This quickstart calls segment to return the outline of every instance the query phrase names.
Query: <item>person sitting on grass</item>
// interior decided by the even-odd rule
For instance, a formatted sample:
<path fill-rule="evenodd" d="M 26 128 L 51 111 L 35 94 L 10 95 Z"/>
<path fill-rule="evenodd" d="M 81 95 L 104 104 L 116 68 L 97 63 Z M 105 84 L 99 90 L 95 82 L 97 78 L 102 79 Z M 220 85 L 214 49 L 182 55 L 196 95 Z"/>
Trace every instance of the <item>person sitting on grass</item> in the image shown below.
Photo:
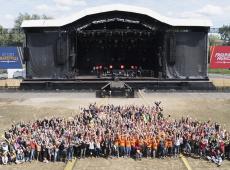
<path fill-rule="evenodd" d="M 2 163 L 3 165 L 7 165 L 8 163 L 8 152 L 4 151 L 6 152 L 3 152 L 1 157 Z"/>
<path fill-rule="evenodd" d="M 211 162 L 215 162 L 213 163 L 217 164 L 217 166 L 221 166 L 222 162 L 223 162 L 222 155 L 219 149 L 211 149 L 211 151 L 210 156 L 207 156 L 207 159 Z"/>
<path fill-rule="evenodd" d="M 141 160 L 143 155 L 143 153 L 141 151 L 141 147 L 137 146 L 136 149 L 136 157 L 135 155 L 136 160 Z"/>
<path fill-rule="evenodd" d="M 24 152 L 22 146 L 20 146 L 17 150 L 16 163 L 16 164 L 20 164 L 24 162 L 25 162 Z"/>

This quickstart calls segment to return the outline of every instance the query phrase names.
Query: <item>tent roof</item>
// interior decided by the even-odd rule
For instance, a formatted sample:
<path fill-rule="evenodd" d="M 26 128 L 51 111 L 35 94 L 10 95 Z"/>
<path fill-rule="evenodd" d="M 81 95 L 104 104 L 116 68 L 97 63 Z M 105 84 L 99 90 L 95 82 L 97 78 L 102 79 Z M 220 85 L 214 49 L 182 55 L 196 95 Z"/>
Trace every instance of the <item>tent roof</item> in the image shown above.
<path fill-rule="evenodd" d="M 149 16 L 163 23 L 173 26 L 193 26 L 208 27 L 212 26 L 212 22 L 209 20 L 189 19 L 181 19 L 171 18 L 163 16 L 156 12 L 146 8 L 127 5 L 117 4 L 113 5 L 107 5 L 89 8 L 88 8 L 77 13 L 72 15 L 72 16 L 64 18 L 45 20 L 24 20 L 21 26 L 22 28 L 39 27 L 59 27 L 72 23 L 81 18 L 89 15 L 113 11 L 119 11 L 137 13 Z"/>

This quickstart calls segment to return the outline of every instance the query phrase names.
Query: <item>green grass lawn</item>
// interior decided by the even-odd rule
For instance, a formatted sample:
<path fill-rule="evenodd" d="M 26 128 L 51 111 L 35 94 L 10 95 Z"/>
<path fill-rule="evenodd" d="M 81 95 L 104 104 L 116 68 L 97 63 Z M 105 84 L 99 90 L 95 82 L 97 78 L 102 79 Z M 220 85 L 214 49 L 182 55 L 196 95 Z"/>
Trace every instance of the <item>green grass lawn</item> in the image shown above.
<path fill-rule="evenodd" d="M 222 74 L 230 74 L 230 69 L 213 69 L 209 68 L 208 71 L 209 73 Z"/>

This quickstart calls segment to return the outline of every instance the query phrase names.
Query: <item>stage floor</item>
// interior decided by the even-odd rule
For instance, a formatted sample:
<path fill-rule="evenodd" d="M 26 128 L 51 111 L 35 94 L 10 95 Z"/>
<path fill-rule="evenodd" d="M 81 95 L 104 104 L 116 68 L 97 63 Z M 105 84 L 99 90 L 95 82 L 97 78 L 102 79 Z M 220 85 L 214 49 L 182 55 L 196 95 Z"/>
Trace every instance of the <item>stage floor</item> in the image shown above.
<path fill-rule="evenodd" d="M 81 75 L 83 76 L 78 76 L 74 78 L 68 78 L 70 79 L 62 78 L 37 78 L 35 77 L 31 79 L 25 79 L 25 81 L 79 81 L 77 80 L 84 81 L 109 81 L 114 80 L 114 78 L 107 76 L 98 77 L 94 75 Z M 174 79 L 158 78 L 152 77 L 127 77 L 123 76 L 121 77 L 117 77 L 115 78 L 121 81 L 207 81 L 210 79 L 206 78 L 196 78 L 182 79 L 178 78 Z"/>
<path fill-rule="evenodd" d="M 111 79 L 96 78 L 90 77 L 84 77 L 80 79 L 80 76 L 79 79 L 41 79 L 25 80 L 21 82 L 20 87 L 21 89 L 26 90 L 80 90 L 98 90 L 113 80 Z M 147 78 L 141 77 L 143 78 L 123 79 L 118 79 L 121 81 L 125 83 L 135 90 L 141 89 L 160 90 L 215 90 L 215 88 L 213 84 L 208 80 L 198 79 L 194 80 L 171 80 L 173 79 L 167 80 L 163 79 L 159 80 L 160 79 L 153 79 Z"/>

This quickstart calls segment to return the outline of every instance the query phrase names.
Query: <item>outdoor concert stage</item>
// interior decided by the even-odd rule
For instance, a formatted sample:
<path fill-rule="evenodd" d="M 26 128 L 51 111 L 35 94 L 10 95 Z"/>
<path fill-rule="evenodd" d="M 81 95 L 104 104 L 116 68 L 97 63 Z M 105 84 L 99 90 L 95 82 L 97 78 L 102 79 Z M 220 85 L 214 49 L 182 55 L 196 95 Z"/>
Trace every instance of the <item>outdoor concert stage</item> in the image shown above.
<path fill-rule="evenodd" d="M 83 76 L 76 79 L 61 79 L 63 80 L 57 79 L 32 79 L 34 80 L 28 79 L 24 80 L 21 84 L 21 89 L 28 90 L 32 90 L 30 89 L 37 90 L 97 90 L 104 86 L 108 83 L 112 81 L 114 81 L 110 78 L 98 78 L 90 76 Z M 178 80 L 174 79 L 166 80 L 161 80 L 153 78 L 146 77 L 142 77 L 140 78 L 120 78 L 120 82 L 121 81 L 127 84 L 135 90 L 141 89 L 160 90 L 214 90 L 215 88 L 212 83 L 208 80 L 203 80 L 199 79 L 193 80 Z"/>
<path fill-rule="evenodd" d="M 26 36 L 26 40 L 24 50 L 24 60 L 26 67 L 27 78 L 21 84 L 21 89 L 42 89 L 46 88 L 57 89 L 97 89 L 116 78 L 126 83 L 135 89 L 141 88 L 160 89 L 199 89 L 209 88 L 210 84 L 207 74 L 208 34 L 211 24 L 209 21 L 186 19 L 176 19 L 165 17 L 151 10 L 138 7 L 123 5 L 108 5 L 87 9 L 64 19 L 42 20 L 29 20 L 23 21 L 22 26 Z"/>

